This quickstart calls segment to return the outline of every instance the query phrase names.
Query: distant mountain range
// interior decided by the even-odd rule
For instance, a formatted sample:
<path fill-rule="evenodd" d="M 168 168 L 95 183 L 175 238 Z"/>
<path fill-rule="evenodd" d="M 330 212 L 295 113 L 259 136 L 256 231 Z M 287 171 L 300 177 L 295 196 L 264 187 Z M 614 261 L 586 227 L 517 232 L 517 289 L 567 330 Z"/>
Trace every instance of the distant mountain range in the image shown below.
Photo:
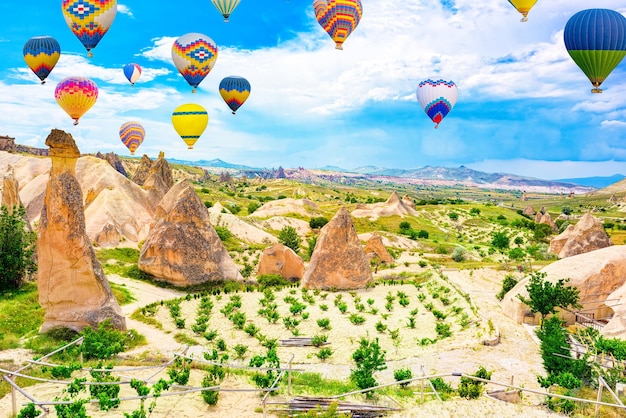
<path fill-rule="evenodd" d="M 603 188 L 624 179 L 626 176 L 619 174 L 606 177 L 593 177 L 550 180 L 546 180 L 507 173 L 489 173 L 475 170 L 462 166 L 455 168 L 428 166 L 412 169 L 383 168 L 374 166 L 363 166 L 352 169 L 347 169 L 335 166 L 326 166 L 319 168 L 305 170 L 309 173 L 317 173 L 321 177 L 332 181 L 338 176 L 343 176 L 377 180 L 384 177 L 392 181 L 396 180 L 405 183 L 417 180 L 436 182 L 455 182 L 478 185 L 482 187 L 500 187 L 523 190 L 527 188 L 533 190 L 557 191 L 562 190 L 582 192 Z M 221 168 L 233 172 L 238 172 L 247 176 L 257 176 L 268 177 L 268 174 L 276 174 L 277 168 L 261 168 L 229 163 L 219 159 L 191 161 L 167 159 L 171 163 L 197 166 L 207 168 L 214 172 Z M 287 177 L 302 178 L 302 169 L 287 169 L 283 170 Z"/>

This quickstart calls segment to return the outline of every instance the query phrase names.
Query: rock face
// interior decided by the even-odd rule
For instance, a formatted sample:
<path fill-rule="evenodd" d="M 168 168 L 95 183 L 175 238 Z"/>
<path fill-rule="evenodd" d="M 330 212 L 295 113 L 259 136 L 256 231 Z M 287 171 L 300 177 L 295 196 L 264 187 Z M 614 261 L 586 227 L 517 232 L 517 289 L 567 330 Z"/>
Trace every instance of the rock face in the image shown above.
<path fill-rule="evenodd" d="M 612 246 L 613 244 L 603 227 L 602 221 L 587 212 L 580 219 L 575 226 L 569 226 L 564 232 L 553 239 L 550 244 L 550 251 L 561 258 L 565 258 L 607 247 Z"/>
<path fill-rule="evenodd" d="M 382 262 L 390 265 L 393 261 L 393 259 L 387 250 L 383 243 L 381 236 L 374 232 L 371 236 L 366 245 L 364 250 L 368 257 L 368 258 L 372 259 L 376 257 Z"/>
<path fill-rule="evenodd" d="M 151 177 L 155 176 L 159 177 L 162 182 L 167 188 L 165 191 L 166 193 L 174 184 L 174 182 L 171 168 L 169 164 L 165 159 L 163 152 L 160 152 L 158 157 L 151 166 L 148 173 L 148 177 L 144 183 L 148 183 Z"/>
<path fill-rule="evenodd" d="M 554 232 L 558 231 L 558 228 L 555 223 L 552 219 L 549 213 L 538 212 L 536 215 L 535 221 L 536 223 L 545 224 L 549 225 Z"/>
<path fill-rule="evenodd" d="M 106 161 L 118 172 L 127 178 L 128 175 L 118 155 L 112 152 L 105 154 L 98 152 L 95 156 L 102 159 Z"/>
<path fill-rule="evenodd" d="M 304 261 L 292 249 L 280 243 L 276 243 L 270 247 L 266 248 L 260 257 L 257 275 L 279 275 L 290 281 L 300 281 L 304 274 Z"/>
<path fill-rule="evenodd" d="M 529 205 L 525 207 L 522 213 L 525 215 L 529 216 L 531 217 L 536 215 L 535 211 L 533 207 Z"/>
<path fill-rule="evenodd" d="M 350 213 L 343 206 L 332 219 L 322 228 L 308 267 L 302 280 L 302 286 L 311 289 L 328 289 L 332 288 L 343 289 L 353 289 L 364 288 L 372 279 L 372 274 L 368 258 L 359 241 Z"/>
<path fill-rule="evenodd" d="M 306 216 L 317 216 L 319 208 L 315 202 L 305 198 L 300 199 L 287 198 L 271 201 L 266 203 L 251 214 L 250 217 L 265 218 L 273 216 L 288 215 L 286 214 L 294 213 Z"/>
<path fill-rule="evenodd" d="M 210 281 L 235 280 L 243 280 L 237 266 L 231 258 L 209 221 L 209 216 L 206 208 L 192 187 L 185 181 L 181 181 L 172 187 L 156 208 L 155 221 L 142 248 L 139 261 L 139 269 L 163 281 L 182 287 Z"/>
<path fill-rule="evenodd" d="M 54 128 L 46 140 L 46 144 L 50 147 L 52 166 L 41 213 L 37 246 L 39 303 L 45 311 L 45 320 L 40 330 L 44 332 L 56 326 L 62 326 L 79 331 L 88 326 L 95 327 L 108 318 L 117 329 L 125 329 L 125 319 L 111 289 L 86 233 L 82 193 L 75 175 L 77 160 L 80 154 L 72 136 Z"/>
<path fill-rule="evenodd" d="M 580 302 L 584 307 L 580 310 L 586 315 L 607 324 L 601 330 L 602 335 L 626 338 L 626 246 L 620 245 L 609 247 L 559 260 L 545 267 L 541 271 L 547 274 L 546 279 L 553 283 L 562 278 L 571 280 L 566 284 L 574 286 L 580 290 Z M 519 294 L 528 297 L 526 288 L 529 278 L 526 277 L 507 293 L 501 302 L 504 313 L 510 317 L 521 323 L 524 319 L 524 314 L 530 309 L 515 296 Z M 560 315 L 571 325 L 574 321 L 573 315 L 561 311 Z"/>

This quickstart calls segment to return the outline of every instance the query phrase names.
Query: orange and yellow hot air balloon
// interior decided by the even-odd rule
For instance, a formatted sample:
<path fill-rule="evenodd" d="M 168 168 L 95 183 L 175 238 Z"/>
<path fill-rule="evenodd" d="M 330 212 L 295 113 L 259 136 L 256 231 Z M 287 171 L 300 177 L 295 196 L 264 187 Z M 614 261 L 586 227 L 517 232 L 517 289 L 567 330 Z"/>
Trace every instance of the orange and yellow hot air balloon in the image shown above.
<path fill-rule="evenodd" d="M 82 77 L 68 77 L 59 82 L 55 90 L 55 98 L 60 107 L 74 120 L 74 125 L 78 124 L 79 120 L 96 102 L 98 95 L 98 87 L 92 80 Z"/>
<path fill-rule="evenodd" d="M 313 5 L 317 21 L 333 40 L 336 45 L 336 49 L 343 49 L 342 45 L 348 37 L 356 28 L 359 23 L 363 13 L 363 8 L 360 0 L 314 0 Z"/>
<path fill-rule="evenodd" d="M 193 146 L 201 136 L 208 124 L 209 118 L 206 109 L 200 105 L 196 104 L 183 104 L 175 109 L 172 115 L 172 123 L 175 130 L 187 145 L 189 149 L 193 149 Z"/>
<path fill-rule="evenodd" d="M 523 15 L 521 22 L 527 22 L 528 20 L 527 16 L 532 7 L 536 4 L 538 0 L 508 0 L 511 5 L 516 8 L 517 11 Z"/>

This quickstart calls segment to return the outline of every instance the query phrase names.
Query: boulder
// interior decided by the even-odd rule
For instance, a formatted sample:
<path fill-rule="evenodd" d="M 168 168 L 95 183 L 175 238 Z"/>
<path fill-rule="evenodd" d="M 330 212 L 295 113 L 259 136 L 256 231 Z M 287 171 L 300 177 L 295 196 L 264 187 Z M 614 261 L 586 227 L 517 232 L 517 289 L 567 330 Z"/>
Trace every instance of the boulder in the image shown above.
<path fill-rule="evenodd" d="M 589 213 L 585 213 L 580 219 L 573 228 L 570 224 L 564 232 L 553 239 L 550 244 L 550 251 L 555 254 L 560 258 L 565 258 L 607 247 L 614 245 L 603 227 L 602 221 Z"/>
<path fill-rule="evenodd" d="M 319 236 L 308 267 L 302 280 L 302 286 L 311 289 L 355 289 L 364 288 L 373 278 L 368 258 L 360 242 L 350 214 L 343 206 L 330 221 L 322 228 Z"/>
<path fill-rule="evenodd" d="M 383 243 L 382 237 L 375 232 L 371 234 L 371 235 L 366 245 L 364 250 L 370 259 L 377 257 L 380 261 L 384 263 L 389 264 L 393 263 L 393 259 L 387 250 Z"/>
<path fill-rule="evenodd" d="M 86 232 L 82 193 L 76 175 L 76 164 L 80 153 L 71 135 L 59 130 L 53 129 L 45 143 L 50 147 L 50 156 L 52 164 L 41 213 L 37 245 L 38 267 L 37 285 L 39 292 L 39 302 L 45 312 L 44 321 L 39 332 L 44 332 L 56 326 L 62 326 L 78 331 L 89 325 L 95 329 L 99 323 L 109 319 L 115 327 L 122 330 L 126 328 L 125 319 L 109 285 Z"/>
<path fill-rule="evenodd" d="M 266 248 L 260 257 L 257 275 L 279 275 L 290 281 L 300 281 L 304 274 L 304 261 L 292 249 L 280 243 L 276 243 L 270 247 Z"/>
<path fill-rule="evenodd" d="M 559 260 L 539 270 L 547 274 L 546 279 L 554 283 L 559 279 L 571 279 L 565 284 L 574 286 L 580 290 L 580 303 L 584 306 L 579 310 L 587 316 L 606 324 L 600 332 L 604 335 L 616 336 L 626 339 L 626 247 L 621 245 L 608 247 L 590 252 L 577 255 Z M 525 315 L 530 309 L 518 299 L 516 295 L 529 296 L 525 288 L 530 278 L 526 277 L 507 293 L 501 302 L 502 308 L 504 313 L 519 323 L 523 322 Z M 574 323 L 574 316 L 567 312 L 561 312 L 560 316 L 570 325 Z"/>
<path fill-rule="evenodd" d="M 140 270 L 153 276 L 157 279 L 181 287 L 203 283 L 208 281 L 243 280 L 237 266 L 230 257 L 226 249 L 210 223 L 208 211 L 192 187 L 185 181 L 181 181 L 172 187 L 157 206 L 153 224 L 140 253 L 139 266 Z"/>

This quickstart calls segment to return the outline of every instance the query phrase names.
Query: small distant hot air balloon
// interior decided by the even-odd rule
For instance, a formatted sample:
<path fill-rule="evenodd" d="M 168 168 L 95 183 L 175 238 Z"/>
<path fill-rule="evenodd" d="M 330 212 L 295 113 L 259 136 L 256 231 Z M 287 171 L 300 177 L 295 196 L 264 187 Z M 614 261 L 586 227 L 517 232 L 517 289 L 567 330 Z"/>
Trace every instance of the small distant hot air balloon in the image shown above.
<path fill-rule="evenodd" d="M 360 0 L 314 0 L 313 5 L 317 21 L 320 25 L 336 43 L 336 49 L 343 49 L 342 45 L 348 37 L 356 28 L 363 14 L 363 8 Z"/>
<path fill-rule="evenodd" d="M 60 107 L 74 120 L 74 125 L 77 125 L 79 120 L 96 102 L 98 95 L 98 88 L 96 84 L 88 78 L 80 77 L 69 77 L 64 79 L 56 86 L 55 93 L 55 98 Z"/>
<path fill-rule="evenodd" d="M 123 70 L 124 74 L 133 87 L 135 83 L 138 80 L 141 75 L 141 71 L 142 73 L 141 67 L 137 64 L 133 63 L 129 63 L 124 66 Z"/>
<path fill-rule="evenodd" d="M 184 78 L 193 88 L 192 92 L 195 92 L 197 87 L 212 69 L 215 64 L 218 54 L 218 50 L 217 46 L 213 40 L 205 35 L 197 33 L 189 33 L 180 37 L 173 43 L 171 51 L 173 61 L 176 67 Z"/>
<path fill-rule="evenodd" d="M 41 81 L 41 84 L 44 84 L 47 77 L 55 66 L 59 59 L 61 51 L 59 43 L 53 37 L 47 36 L 39 36 L 28 39 L 23 48 L 23 52 L 24 60 L 32 71 L 38 76 Z"/>
<path fill-rule="evenodd" d="M 130 121 L 121 125 L 119 133 L 120 139 L 125 146 L 129 149 L 131 155 L 134 155 L 135 151 L 142 143 L 144 139 L 145 135 L 145 131 L 143 127 L 139 122 L 134 121 Z"/>
<path fill-rule="evenodd" d="M 219 91 L 221 96 L 232 111 L 233 116 L 241 105 L 246 101 L 250 94 L 251 88 L 250 83 L 245 78 L 237 76 L 230 76 L 225 78 L 220 82 Z"/>
<path fill-rule="evenodd" d="M 224 21 L 228 23 L 229 16 L 239 4 L 241 0 L 211 0 L 213 4 L 222 15 L 224 17 Z"/>
<path fill-rule="evenodd" d="M 600 86 L 613 70 L 621 61 L 626 54 L 626 18 L 618 12 L 607 9 L 590 9 L 577 12 L 568 21 L 564 30 L 564 40 L 567 51 L 573 60 L 590 80 L 593 86 L 592 93 L 602 93 Z"/>
<path fill-rule="evenodd" d="M 420 82 L 417 88 L 416 94 L 418 102 L 425 112 L 431 119 L 436 124 L 435 128 L 438 128 L 439 124 L 443 119 L 452 109 L 457 101 L 458 91 L 457 87 L 454 82 L 435 78 L 431 78 Z"/>
<path fill-rule="evenodd" d="M 209 119 L 208 114 L 205 108 L 197 104 L 183 104 L 174 110 L 172 117 L 172 123 L 176 131 L 188 146 L 188 149 L 193 149 L 193 146 L 197 141 L 207 127 Z"/>
<path fill-rule="evenodd" d="M 89 57 L 93 56 L 91 49 L 95 48 L 110 27 L 116 15 L 117 9 L 117 0 L 62 0 L 62 11 L 66 22 L 74 34 L 84 46 L 88 52 Z"/>
<path fill-rule="evenodd" d="M 538 0 L 508 0 L 511 5 L 513 5 L 518 12 L 522 14 L 521 22 L 527 22 L 528 20 L 527 16 L 532 7 L 536 4 Z"/>

